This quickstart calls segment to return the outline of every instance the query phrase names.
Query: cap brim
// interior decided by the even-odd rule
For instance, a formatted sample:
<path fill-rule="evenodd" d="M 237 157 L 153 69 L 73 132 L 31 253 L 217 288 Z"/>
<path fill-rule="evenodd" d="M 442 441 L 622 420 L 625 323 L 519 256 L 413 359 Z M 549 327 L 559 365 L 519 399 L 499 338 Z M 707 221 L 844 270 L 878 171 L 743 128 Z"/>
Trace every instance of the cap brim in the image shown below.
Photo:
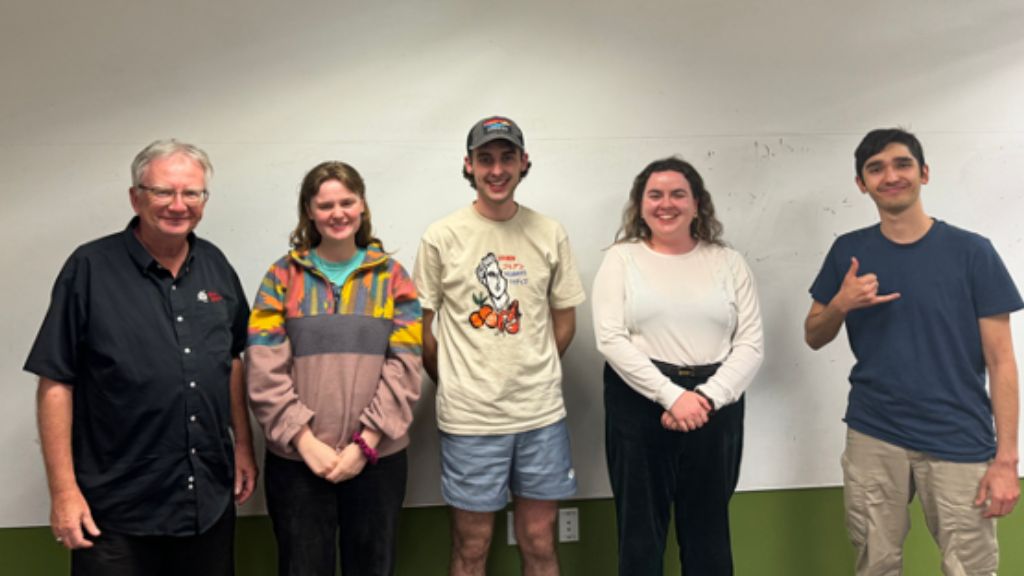
<path fill-rule="evenodd" d="M 521 150 L 524 149 L 515 140 L 503 134 L 493 134 L 482 137 L 475 145 L 468 148 L 470 150 L 474 150 L 484 145 L 497 140 L 504 140 L 510 143 L 517 148 Z"/>

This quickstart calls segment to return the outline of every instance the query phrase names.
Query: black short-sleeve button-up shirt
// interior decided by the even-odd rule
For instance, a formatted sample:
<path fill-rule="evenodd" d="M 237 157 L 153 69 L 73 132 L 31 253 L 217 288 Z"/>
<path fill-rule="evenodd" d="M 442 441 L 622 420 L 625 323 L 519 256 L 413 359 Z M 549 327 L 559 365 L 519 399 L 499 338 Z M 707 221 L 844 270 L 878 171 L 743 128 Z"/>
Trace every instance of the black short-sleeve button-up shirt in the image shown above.
<path fill-rule="evenodd" d="M 199 534 L 210 528 L 232 502 L 234 458 L 230 413 L 230 377 L 232 362 L 244 349 L 249 308 L 236 274 L 223 254 L 210 243 L 189 235 L 190 252 L 176 279 L 155 261 L 135 236 L 136 217 L 125 231 L 80 246 L 66 262 L 55 284 L 50 307 L 24 368 L 28 371 L 73 387 L 72 447 L 77 481 L 100 528 L 127 534 L 183 536 Z"/>

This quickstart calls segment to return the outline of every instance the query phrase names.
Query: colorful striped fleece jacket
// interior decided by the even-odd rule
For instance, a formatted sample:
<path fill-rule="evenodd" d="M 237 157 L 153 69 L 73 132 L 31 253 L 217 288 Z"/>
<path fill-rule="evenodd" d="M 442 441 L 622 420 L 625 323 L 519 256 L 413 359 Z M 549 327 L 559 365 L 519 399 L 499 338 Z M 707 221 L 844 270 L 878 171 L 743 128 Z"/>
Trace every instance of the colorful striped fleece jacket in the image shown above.
<path fill-rule="evenodd" d="M 307 423 L 317 438 L 340 449 L 349 443 L 354 432 L 364 427 L 382 432 L 382 439 L 377 448 L 382 457 L 398 452 L 408 445 L 407 431 L 413 417 L 413 407 L 420 394 L 421 378 L 422 314 L 415 287 L 405 270 L 377 245 L 368 246 L 363 263 L 348 277 L 341 288 L 336 287 L 309 261 L 308 252 L 293 251 L 273 264 L 262 281 L 250 317 L 246 358 L 248 394 L 253 411 L 264 431 L 267 448 L 276 455 L 295 460 L 302 460 L 291 441 Z"/>

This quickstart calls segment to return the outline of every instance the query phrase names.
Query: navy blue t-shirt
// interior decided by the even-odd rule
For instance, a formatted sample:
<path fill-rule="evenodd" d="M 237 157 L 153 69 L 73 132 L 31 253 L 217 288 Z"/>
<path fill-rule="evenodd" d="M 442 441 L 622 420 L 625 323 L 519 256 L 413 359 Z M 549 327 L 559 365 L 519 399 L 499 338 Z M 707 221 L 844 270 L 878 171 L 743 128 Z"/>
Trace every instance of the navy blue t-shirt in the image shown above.
<path fill-rule="evenodd" d="M 991 406 L 986 387 L 985 367 L 978 318 L 1008 313 L 1024 307 L 1024 303 L 1001 259 L 988 239 L 937 220 L 925 236 L 912 244 L 897 244 L 884 237 L 878 224 L 840 236 L 831 248 L 809 292 L 817 303 L 828 304 L 838 291 L 854 257 L 860 261 L 858 275 L 877 274 L 880 296 L 898 291 L 902 296 L 895 301 L 849 312 L 845 320 L 847 334 L 856 362 L 850 374 L 851 387 L 845 420 L 851 428 L 884 441 L 950 461 L 981 462 L 994 457 L 995 443 Z"/>

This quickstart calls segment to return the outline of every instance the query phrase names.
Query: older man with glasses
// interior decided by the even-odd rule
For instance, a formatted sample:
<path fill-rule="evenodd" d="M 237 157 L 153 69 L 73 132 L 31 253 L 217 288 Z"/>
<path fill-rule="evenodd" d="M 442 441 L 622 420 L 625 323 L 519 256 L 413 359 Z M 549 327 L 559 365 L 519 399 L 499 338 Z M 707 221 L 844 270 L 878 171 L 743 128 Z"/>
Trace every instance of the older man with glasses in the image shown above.
<path fill-rule="evenodd" d="M 212 167 L 206 153 L 193 145 L 165 139 L 149 145 L 134 158 L 129 198 L 136 215 L 124 231 L 82 245 L 70 256 L 56 280 L 48 312 L 24 368 L 39 376 L 37 403 L 39 428 L 51 499 L 51 524 L 56 541 L 71 551 L 71 572 L 77 575 L 233 574 L 234 502 L 243 503 L 254 491 L 256 476 L 240 355 L 244 347 L 249 309 L 236 273 L 219 249 L 192 233 L 204 213 Z"/>

